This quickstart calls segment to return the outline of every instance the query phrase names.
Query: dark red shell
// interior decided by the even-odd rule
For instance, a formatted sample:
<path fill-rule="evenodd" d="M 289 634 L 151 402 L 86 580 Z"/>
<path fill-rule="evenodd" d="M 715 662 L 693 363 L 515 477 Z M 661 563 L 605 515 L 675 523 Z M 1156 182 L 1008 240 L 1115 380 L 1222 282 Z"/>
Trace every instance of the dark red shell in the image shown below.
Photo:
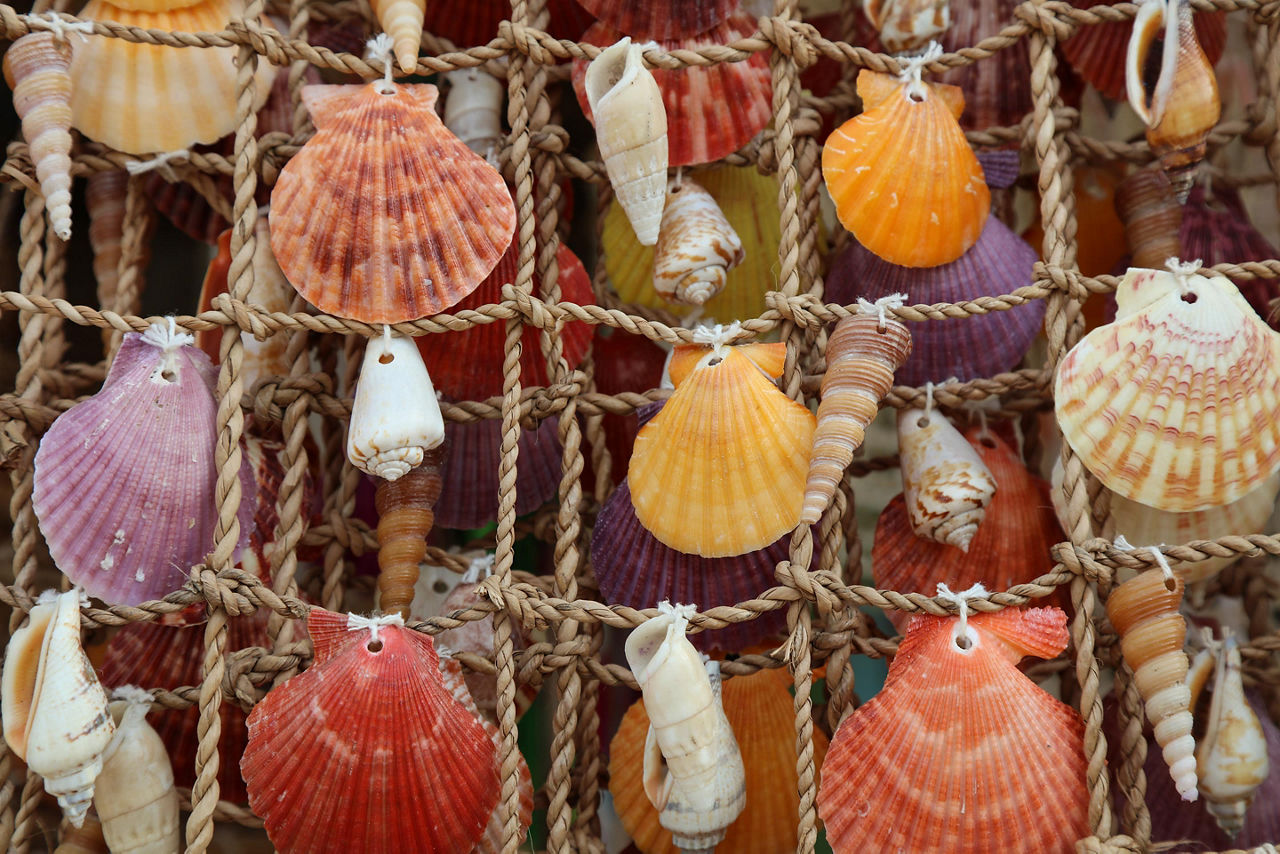
<path fill-rule="evenodd" d="M 690 37 L 700 34 L 721 23 L 738 10 L 739 0 L 576 0 L 579 4 L 603 23 L 636 41 L 657 40 Z"/>
<path fill-rule="evenodd" d="M 600 394 L 614 395 L 624 392 L 642 393 L 657 388 L 661 381 L 666 355 L 662 349 L 645 337 L 609 329 L 602 325 L 598 327 L 593 343 L 593 355 L 596 389 Z M 635 413 L 628 415 L 605 414 L 602 420 L 605 442 L 611 457 L 610 482 L 616 485 L 625 477 L 635 437 L 640 427 Z M 589 471 L 584 474 L 584 491 L 590 491 L 594 484 L 594 471 Z"/>
<path fill-rule="evenodd" d="M 423 30 L 447 39 L 460 48 L 486 44 L 498 36 L 499 23 L 512 17 L 511 0 L 432 0 L 426 3 Z M 545 28 L 557 39 L 576 40 L 592 22 L 592 17 L 572 0 L 546 0 L 549 20 Z"/>

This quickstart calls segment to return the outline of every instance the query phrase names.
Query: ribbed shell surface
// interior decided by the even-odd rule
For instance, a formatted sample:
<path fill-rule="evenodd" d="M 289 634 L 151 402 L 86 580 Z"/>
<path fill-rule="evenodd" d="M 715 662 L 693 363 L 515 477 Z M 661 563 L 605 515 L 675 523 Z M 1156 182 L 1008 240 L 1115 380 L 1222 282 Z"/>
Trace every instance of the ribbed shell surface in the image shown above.
<path fill-rule="evenodd" d="M 739 0 L 578 0 L 579 4 L 603 23 L 638 41 L 678 38 L 698 35 L 718 25 L 739 10 Z"/>
<path fill-rule="evenodd" d="M 501 421 L 489 419 L 470 423 L 446 423 L 446 456 L 442 471 L 443 483 L 440 498 L 435 507 L 435 524 L 445 528 L 472 529 L 484 526 L 497 518 L 499 502 L 498 468 L 501 454 Z M 536 431 L 520 430 L 517 473 L 516 511 L 519 516 L 532 512 L 557 494 L 561 469 L 561 449 L 558 437 L 558 420 L 553 417 L 542 421 Z"/>

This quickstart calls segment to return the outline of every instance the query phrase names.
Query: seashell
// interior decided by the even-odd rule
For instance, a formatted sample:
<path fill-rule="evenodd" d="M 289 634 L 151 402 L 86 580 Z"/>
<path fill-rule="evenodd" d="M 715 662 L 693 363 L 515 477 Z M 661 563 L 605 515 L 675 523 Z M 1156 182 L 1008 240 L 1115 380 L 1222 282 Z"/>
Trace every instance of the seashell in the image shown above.
<path fill-rule="evenodd" d="M 77 828 L 82 824 L 94 793 L 95 781 L 103 767 L 103 757 L 115 728 L 107 708 L 106 696 L 81 645 L 80 591 L 44 596 L 31 611 L 28 623 L 12 635 L 6 653 L 2 675 L 3 735 L 10 749 L 35 773 L 43 777 L 46 792 L 57 797 L 67 819 Z"/>
<path fill-rule="evenodd" d="M 693 181 L 678 178 L 668 185 L 668 201 L 662 215 L 661 227 L 654 253 L 654 290 L 668 299 L 700 306 L 724 289 L 729 270 L 741 263 L 745 255 L 742 242 L 709 193 Z"/>
<path fill-rule="evenodd" d="M 114 304 L 117 291 L 118 269 L 121 254 L 128 176 L 124 170 L 94 172 L 87 180 L 85 199 L 89 214 L 89 238 L 93 253 L 93 272 L 97 283 L 98 305 L 108 308 Z"/>
<path fill-rule="evenodd" d="M 1280 433 L 1277 360 L 1280 356 L 1280 336 L 1265 326 L 1226 278 L 1130 269 L 1117 288 L 1117 321 L 1092 331 L 1073 348 L 1059 366 L 1054 393 L 1058 421 L 1066 441 L 1109 489 L 1127 498 L 1165 511 L 1187 512 L 1230 503 L 1255 490 L 1280 467 Z"/>
<path fill-rule="evenodd" d="M 683 68 L 674 70 L 656 68 L 651 72 L 664 101 L 668 142 L 668 166 L 675 167 L 717 162 L 747 145 L 772 119 L 772 82 L 766 55 L 755 52 L 745 61 Z M 697 50 L 738 41 L 757 33 L 756 19 L 738 12 L 711 29 L 696 36 L 658 40 L 658 46 L 664 51 Z M 587 95 L 585 61 L 575 60 L 573 67 L 573 85 L 580 105 L 590 120 L 595 109 Z M 623 35 L 600 22 L 581 35 L 580 41 L 602 47 L 617 43 Z M 652 191 L 662 196 L 665 189 L 665 176 Z"/>
<path fill-rule="evenodd" d="M 981 168 L 956 120 L 963 109 L 964 99 L 956 87 L 902 81 L 864 68 L 858 75 L 858 93 L 863 98 L 864 112 L 842 125 L 825 141 L 821 167 L 841 223 L 869 250 L 889 263 L 911 267 L 932 267 L 955 261 L 979 239 L 990 208 L 990 196 Z"/>
<path fill-rule="evenodd" d="M 185 584 L 189 567 L 202 562 L 213 543 L 216 522 L 214 449 L 217 439 L 215 387 L 216 371 L 188 334 L 160 321 L 143 333 L 126 333 L 101 390 L 60 416 L 42 440 L 36 456 L 32 505 L 56 565 L 76 584 L 110 604 L 134 605 L 159 598 Z M 242 465 L 241 544 L 248 538 L 254 505 L 252 472 Z"/>
<path fill-rule="evenodd" d="M 663 613 L 630 632 L 625 645 L 626 658 L 641 688 L 650 722 L 644 748 L 643 781 L 645 794 L 659 814 L 659 823 L 672 833 L 675 846 L 683 851 L 712 851 L 744 809 L 746 793 L 743 760 L 721 702 L 719 662 L 704 660 L 685 637 L 688 606 L 671 607 L 667 602 Z"/>
<path fill-rule="evenodd" d="M 822 399 L 818 409 L 818 428 L 814 438 L 801 518 L 804 524 L 815 524 L 828 504 L 855 452 L 862 445 L 867 425 L 876 417 L 880 401 L 893 385 L 893 375 L 912 351 L 912 336 L 900 322 L 890 319 L 881 328 L 877 318 L 869 314 L 859 314 L 839 321 L 828 342 L 826 353 L 827 367 L 822 384 Z"/>
<path fill-rule="evenodd" d="M 625 392 L 642 393 L 658 387 L 661 382 L 666 359 L 665 351 L 644 336 L 627 334 L 620 330 L 612 330 L 602 324 L 597 326 L 592 345 L 595 386 L 598 393 L 612 396 Z M 637 412 L 629 415 L 604 414 L 602 424 L 611 461 L 610 480 L 616 484 L 625 478 L 635 437 L 639 428 Z M 589 492 L 594 484 L 595 472 L 589 468 L 584 475 L 583 490 Z M 677 599 L 672 601 L 703 601 L 699 599 Z"/>
<path fill-rule="evenodd" d="M 780 237 L 780 222 L 777 215 L 777 183 L 772 176 L 764 175 L 750 167 L 719 166 L 697 174 L 698 182 L 712 197 L 744 246 L 754 247 L 740 264 L 728 271 L 724 290 L 703 303 L 703 315 L 728 320 L 756 317 L 766 309 L 764 294 L 777 287 L 777 250 Z M 606 271 L 614 290 L 623 301 L 682 314 L 692 310 L 691 306 L 673 304 L 659 294 L 654 285 L 654 249 L 639 245 L 619 205 L 612 202 L 606 211 L 602 242 Z"/>
<path fill-rule="evenodd" d="M 502 428 L 499 420 L 481 420 L 469 423 L 448 423 L 445 428 L 448 452 L 443 461 L 441 499 L 436 509 L 435 524 L 441 527 L 459 529 L 478 529 L 496 521 L 499 507 L 498 467 L 501 454 Z M 561 448 L 558 436 L 558 418 L 552 417 L 541 422 L 536 431 L 521 430 L 516 478 L 516 514 L 521 515 L 531 513 L 557 496 L 561 475 Z"/>
<path fill-rule="evenodd" d="M 879 32 L 879 38 L 889 53 L 895 54 L 912 52 L 925 47 L 948 29 L 951 23 L 949 0 L 869 0 L 864 6 L 864 12 Z"/>
<path fill-rule="evenodd" d="M 515 208 L 501 175 L 448 131 L 435 113 L 436 87 L 425 84 L 396 85 L 384 95 L 381 80 L 363 86 L 304 86 L 303 98 L 319 130 L 282 169 L 273 192 L 270 218 L 272 247 L 283 271 L 302 296 L 322 311 L 370 323 L 394 323 L 411 320 L 449 308 L 477 288 L 502 257 L 514 234 Z"/>
<path fill-rule="evenodd" d="M 5 80 L 13 91 L 14 108 L 22 122 L 22 130 L 45 202 L 50 224 L 55 234 L 64 242 L 70 239 L 72 224 L 71 201 L 71 78 L 69 72 L 71 57 L 69 47 L 51 32 L 34 31 L 17 39 L 5 53 L 3 63 Z"/>
<path fill-rule="evenodd" d="M 1110 273 L 1121 264 L 1128 251 L 1124 226 L 1116 212 L 1115 198 L 1120 178 L 1117 168 L 1106 166 L 1084 166 L 1074 172 L 1074 194 L 1077 213 L 1077 262 L 1083 276 L 1096 276 Z M 1044 245 L 1044 232 L 1038 213 L 1033 224 L 1021 234 L 1022 239 L 1037 250 Z M 1086 303 L 1087 326 L 1091 329 L 1100 322 L 1093 316 L 1103 301 L 1100 296 L 1092 296 Z"/>
<path fill-rule="evenodd" d="M 739 4 L 737 0 L 626 0 L 578 0 L 579 4 L 604 24 L 638 40 L 658 40 L 695 36 L 717 26 L 737 12 Z"/>
<path fill-rule="evenodd" d="M 64 821 L 59 828 L 59 844 L 53 854 L 110 854 L 100 823 L 94 814 L 89 813 L 80 827 L 75 827 Z"/>
<path fill-rule="evenodd" d="M 957 119 L 964 130 L 985 130 L 992 127 L 1018 125 L 1033 108 L 1031 85 L 1032 69 L 1027 41 L 1021 39 L 985 62 L 954 68 L 937 75 L 937 82 L 960 87 L 967 109 Z M 969 47 L 997 34 L 1016 20 L 1017 0 L 952 0 L 952 25 L 939 38 L 944 51 L 951 52 Z M 987 180 L 990 186 L 999 186 Z"/>
<path fill-rule="evenodd" d="M 1183 250 L 1180 238 L 1183 209 L 1165 172 L 1153 169 L 1141 169 L 1130 174 L 1121 184 L 1115 199 L 1116 209 L 1122 219 L 1131 257 L 1130 266 L 1154 269 L 1163 269 L 1168 258 L 1188 257 Z"/>
<path fill-rule="evenodd" d="M 73 126 L 87 136 L 123 152 L 134 154 L 183 150 L 195 143 L 212 143 L 235 130 L 237 121 L 237 79 L 235 46 L 185 49 L 131 42 L 114 38 L 73 39 L 71 108 Z M 209 0 L 173 9 L 136 10 L 102 0 L 90 0 L 78 14 L 82 20 L 106 21 L 142 28 L 191 33 L 224 31 L 233 16 L 233 0 Z M 255 104 L 262 105 L 276 73 L 271 63 L 260 61 L 255 81 Z"/>
<path fill-rule="evenodd" d="M 439 335 L 425 335 L 415 339 L 432 378 L 441 393 L 455 400 L 480 399 L 502 395 L 506 334 L 505 323 L 480 324 L 466 330 Z M 457 303 L 456 311 L 502 302 L 501 287 L 516 280 L 518 268 L 518 246 L 513 243 L 491 273 L 472 294 Z M 580 260 L 562 243 L 556 255 L 562 301 L 585 305 L 595 305 L 590 279 Z M 522 339 L 521 362 L 522 384 L 548 386 L 549 381 L 538 328 L 525 327 Z M 592 334 L 592 327 L 583 323 L 569 322 L 560 329 L 564 357 L 570 370 L 577 369 L 586 353 Z M 535 275 L 535 286 L 541 287 L 540 278 Z"/>
<path fill-rule="evenodd" d="M 512 7 L 509 0 L 434 0 L 427 5 L 424 21 L 424 30 L 447 39 L 459 47 L 485 45 L 499 35 L 499 23 L 512 17 Z M 592 16 L 573 0 L 548 0 L 546 7 L 549 12 L 549 21 L 546 28 L 553 38 L 576 40 L 592 22 Z"/>
<path fill-rule="evenodd" d="M 413 73 L 416 69 L 425 12 L 425 0 L 371 0 L 371 8 L 384 32 L 392 38 L 394 53 L 401 70 L 407 73 Z"/>
<path fill-rule="evenodd" d="M 478 842 L 500 795 L 494 745 L 477 719 L 452 697 L 439 672 L 437 655 L 431 638 L 386 620 L 369 620 L 313 608 L 306 621 L 317 653 L 312 667 L 270 691 L 249 716 L 249 743 L 240 765 L 248 789 L 250 807 L 262 818 L 272 843 L 280 850 L 324 852 L 465 852 Z"/>
<path fill-rule="evenodd" d="M 1144 0 L 1135 19 L 1126 57 L 1126 91 L 1130 105 L 1147 126 L 1147 140 L 1173 185 L 1179 201 L 1185 201 L 1194 179 L 1193 170 L 1205 156 L 1207 136 L 1221 117 L 1221 107 L 1215 73 L 1196 37 L 1190 4 L 1184 0 Z M 1164 41 L 1157 80 L 1149 93 L 1147 85 L 1148 56 L 1163 23 Z"/>
<path fill-rule="evenodd" d="M 277 548 L 276 535 L 280 522 L 278 502 L 287 472 L 286 442 L 282 433 L 271 432 L 267 435 L 255 435 L 254 430 L 258 425 L 251 420 L 243 442 L 245 465 L 252 474 L 256 498 L 247 542 L 234 556 L 243 570 L 254 574 L 265 583 L 271 584 L 272 560 Z M 324 508 L 320 485 L 323 479 L 319 464 L 319 449 L 309 431 L 302 441 L 311 465 L 302 472 L 294 494 L 305 526 L 312 527 L 320 524 Z M 321 560 L 319 547 L 298 545 L 297 556 L 300 561 Z"/>
<path fill-rule="evenodd" d="M 627 474 L 637 518 L 660 542 L 676 550 L 705 557 L 724 557 L 743 554 L 768 546 L 796 526 L 804 497 L 804 481 L 816 423 L 813 414 L 781 393 L 771 380 L 781 375 L 786 348 L 784 344 L 754 344 L 737 347 L 676 345 L 670 371 L 676 389 L 663 408 L 638 434 Z"/>
<path fill-rule="evenodd" d="M 825 761 L 816 803 L 833 851 L 1005 851 L 1070 852 L 1089 829 L 1083 720 L 1075 710 L 1050 696 L 1016 668 L 1024 654 L 1049 659 L 1064 650 L 1068 640 L 1064 613 L 1054 607 L 970 615 L 963 635 L 955 618 L 914 616 L 879 693 L 848 716 L 838 728 Z"/>
<path fill-rule="evenodd" d="M 504 136 L 501 116 L 505 95 L 505 88 L 500 80 L 481 68 L 470 68 L 446 72 L 445 77 L 449 84 L 443 118 L 445 126 L 476 154 L 488 158 Z"/>
<path fill-rule="evenodd" d="M 591 562 L 604 602 L 640 609 L 654 607 L 661 601 L 697 601 L 703 610 L 750 601 L 775 585 L 774 568 L 789 555 L 786 536 L 766 548 L 727 558 L 710 558 L 681 553 L 662 544 L 640 524 L 633 509 L 630 488 L 625 478 L 606 500 L 597 518 L 592 535 Z M 734 651 L 776 639 L 786 629 L 784 610 L 778 609 L 722 629 L 703 631 L 688 638 L 698 649 Z"/>
<path fill-rule="evenodd" d="M 665 177 L 668 160 L 667 117 L 658 85 L 650 71 L 643 66 L 642 46 L 625 37 L 598 55 L 587 68 L 582 84 L 590 107 L 590 116 L 596 128 L 598 146 L 616 197 L 629 219 L 641 244 L 652 245 L 657 242 L 665 198 Z"/>
<path fill-rule="evenodd" d="M 415 344 L 410 338 L 392 337 L 389 332 L 385 336 L 369 339 L 363 359 L 348 431 L 346 451 L 351 464 L 370 475 L 394 481 L 422 463 L 426 452 L 440 445 L 444 440 L 443 420 L 431 379 Z"/>
<path fill-rule="evenodd" d="M 995 479 L 975 450 L 960 434 L 944 415 L 918 408 L 898 410 L 897 425 L 905 503 L 908 517 L 917 536 L 967 551 L 985 516 L 985 511 L 996 491 Z"/>
<path fill-rule="evenodd" d="M 977 243 L 953 263 L 925 269 L 896 266 L 885 261 L 854 241 L 833 260 L 826 283 L 828 300 L 851 305 L 859 297 L 872 300 L 898 293 L 909 293 L 915 302 L 964 302 L 981 296 L 1006 294 L 1030 284 L 1037 253 L 994 216 L 989 216 Z M 895 373 L 896 384 L 922 387 L 928 382 L 940 383 L 954 377 L 962 381 L 991 376 L 1017 367 L 1042 328 L 1045 306 L 1039 299 L 1005 311 L 996 311 L 955 320 L 931 321 L 913 326 L 911 355 Z"/>
<path fill-rule="evenodd" d="M 110 713 L 117 729 L 105 753 L 103 768 L 98 778 L 94 804 L 100 818 L 104 836 L 111 850 L 120 854 L 169 854 L 180 849 L 179 803 L 172 770 L 164 742 L 146 720 L 151 701 L 150 694 L 140 689 L 117 691 L 116 697 L 125 697 L 110 704 Z"/>
<path fill-rule="evenodd" d="M 437 447 L 426 451 L 421 464 L 395 480 L 385 479 L 379 481 L 375 501 L 379 516 L 378 523 L 379 606 L 383 613 L 408 615 L 426 546 L 425 539 L 434 524 L 433 508 L 438 501 L 441 489 L 440 469 L 443 461 L 443 450 Z"/>
<path fill-rule="evenodd" d="M 795 850 L 797 845 L 796 818 L 799 801 L 793 731 L 794 721 L 790 681 L 785 669 L 771 669 L 744 676 L 737 676 L 722 683 L 722 706 L 740 747 L 745 774 L 746 799 L 749 806 L 730 827 L 718 849 L 743 854 L 767 854 Z M 609 747 L 609 789 L 623 826 L 643 854 L 677 854 L 670 832 L 659 825 L 658 814 L 643 792 L 642 754 L 650 722 L 642 699 L 629 707 Z M 813 732 L 814 766 L 820 768 L 827 748 L 827 736 L 815 725 Z"/>
<path fill-rule="evenodd" d="M 941 581 L 954 590 L 963 590 L 981 582 L 990 591 L 1005 590 L 1051 572 L 1054 564 L 1049 548 L 1065 539 L 1051 508 L 1049 484 L 1026 468 L 1014 447 L 1006 443 L 999 435 L 971 427 L 964 437 L 994 477 L 996 491 L 966 553 L 954 546 L 920 538 L 910 524 L 905 496 L 895 496 L 881 513 L 876 524 L 872 554 L 872 568 L 877 586 L 903 593 L 914 592 L 932 595 Z M 911 615 L 895 610 L 885 614 L 899 632 L 905 630 Z"/>
<path fill-rule="evenodd" d="M 1191 694 L 1186 681 L 1188 662 L 1182 650 L 1187 626 L 1178 610 L 1185 586 L 1181 577 L 1166 578 L 1161 569 L 1153 568 L 1122 584 L 1112 592 L 1106 603 L 1108 616 L 1120 637 L 1124 659 L 1131 669 L 1145 704 L 1147 718 L 1155 729 L 1155 735 L 1178 792 L 1184 800 L 1193 801 L 1197 798 L 1197 768 L 1194 739 L 1192 735 Z"/>
<path fill-rule="evenodd" d="M 1183 208 L 1182 226 L 1180 233 L 1183 252 L 1179 257 L 1200 258 L 1206 267 L 1222 263 L 1240 263 L 1280 257 L 1280 251 L 1256 229 L 1234 188 L 1215 185 L 1210 193 L 1203 184 L 1193 188 Z M 1256 312 L 1274 328 L 1280 323 L 1271 307 L 1271 302 L 1278 294 L 1274 281 L 1261 278 L 1231 279 Z"/>

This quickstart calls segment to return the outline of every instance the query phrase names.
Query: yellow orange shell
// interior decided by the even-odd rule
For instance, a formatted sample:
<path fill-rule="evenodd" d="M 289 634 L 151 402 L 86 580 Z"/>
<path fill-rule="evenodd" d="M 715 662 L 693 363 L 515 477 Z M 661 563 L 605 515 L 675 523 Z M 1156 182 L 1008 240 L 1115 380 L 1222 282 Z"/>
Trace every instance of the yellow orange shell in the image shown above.
<path fill-rule="evenodd" d="M 438 90 L 427 84 L 400 85 L 384 95 L 377 84 L 307 87 L 302 94 L 319 131 L 282 170 L 272 195 L 270 221 L 273 249 L 284 273 L 303 296 L 322 311 L 371 323 L 397 323 L 446 310 L 477 288 L 499 261 L 515 230 L 515 208 L 501 175 L 446 129 L 433 109 Z"/>
<path fill-rule="evenodd" d="M 822 158 L 822 171 L 842 224 L 868 249 L 890 263 L 911 267 L 931 267 L 954 261 L 976 242 L 987 219 L 991 199 L 982 170 L 956 119 L 964 107 L 959 88 L 926 83 L 913 93 L 908 82 L 864 68 L 858 76 L 858 90 L 866 110 L 837 129 L 825 142 Z"/>
<path fill-rule="evenodd" d="M 634 508 L 640 523 L 665 545 L 683 552 L 712 558 L 738 555 L 768 546 L 796 525 L 799 519 L 815 423 L 813 414 L 781 393 L 769 378 L 780 375 L 785 344 L 722 348 L 723 355 L 702 345 L 677 345 L 669 371 L 676 390 L 660 412 L 637 435 L 628 475 Z"/>

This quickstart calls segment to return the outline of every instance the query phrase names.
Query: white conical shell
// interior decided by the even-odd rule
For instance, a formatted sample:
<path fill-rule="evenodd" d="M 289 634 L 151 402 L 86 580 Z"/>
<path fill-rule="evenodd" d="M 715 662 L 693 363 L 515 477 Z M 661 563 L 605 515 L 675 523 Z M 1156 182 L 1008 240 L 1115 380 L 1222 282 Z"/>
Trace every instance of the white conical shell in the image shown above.
<path fill-rule="evenodd" d="M 1243 827 L 1246 813 L 1257 789 L 1268 778 L 1269 766 L 1265 733 L 1244 695 L 1239 648 L 1233 636 L 1228 635 L 1218 653 L 1217 671 L 1208 722 L 1196 752 L 1200 792 L 1205 798 L 1207 808 L 1227 835 L 1235 836 Z"/>
<path fill-rule="evenodd" d="M 169 758 L 163 740 L 145 720 L 151 704 L 149 694 L 139 689 L 117 689 L 116 694 L 128 698 L 111 703 L 110 710 L 117 729 L 106 751 L 104 766 L 98 778 L 94 801 L 108 846 L 114 854 L 172 854 L 180 849 L 179 801 Z"/>
<path fill-rule="evenodd" d="M 666 205 L 661 218 L 661 228 L 654 254 L 654 289 L 665 298 L 700 306 L 724 289 L 729 271 L 743 261 L 745 254 L 741 240 L 709 192 L 689 179 L 676 179 L 669 185 Z"/>
<path fill-rule="evenodd" d="M 424 452 L 440 445 L 444 439 L 443 419 L 431 380 L 415 343 L 411 338 L 384 336 L 368 341 L 357 387 L 347 439 L 347 456 L 353 465 L 368 474 L 394 481 L 422 463 Z"/>
<path fill-rule="evenodd" d="M 56 796 L 68 820 L 79 828 L 93 798 L 95 780 L 102 768 L 103 756 L 114 731 L 106 696 L 80 643 L 80 592 L 72 590 L 32 609 L 29 623 L 13 635 L 7 651 L 2 681 L 2 710 L 5 739 L 16 754 L 27 762 L 29 769 L 43 777 L 46 791 Z"/>
<path fill-rule="evenodd" d="M 503 135 L 501 115 L 505 92 L 502 82 L 481 68 L 467 68 L 446 73 L 445 77 L 449 84 L 448 95 L 445 101 L 443 121 L 446 127 L 474 152 L 487 158 Z"/>
<path fill-rule="evenodd" d="M 972 446 L 942 414 L 921 409 L 899 410 L 897 425 L 906 509 L 914 531 L 918 536 L 967 551 L 996 489 L 995 479 Z"/>
<path fill-rule="evenodd" d="M 425 13 L 425 0 L 371 0 L 371 7 L 385 33 L 392 38 L 394 52 L 400 68 L 407 73 L 413 72 L 416 67 Z"/>
<path fill-rule="evenodd" d="M 4 68 L 13 90 L 14 107 L 21 119 L 23 134 L 29 145 L 29 156 L 34 164 L 53 230 L 62 241 L 69 240 L 72 226 L 71 197 L 71 78 L 69 72 L 71 53 L 65 41 L 60 41 L 53 33 L 36 31 L 19 38 L 4 55 Z"/>
<path fill-rule="evenodd" d="M 643 47 L 624 37 L 600 54 L 588 67 L 585 78 L 585 87 L 596 130 L 599 149 L 616 196 L 627 215 L 641 244 L 650 247 L 657 242 L 666 195 L 666 173 L 668 161 L 667 119 L 661 91 L 651 72 L 643 65 Z"/>

